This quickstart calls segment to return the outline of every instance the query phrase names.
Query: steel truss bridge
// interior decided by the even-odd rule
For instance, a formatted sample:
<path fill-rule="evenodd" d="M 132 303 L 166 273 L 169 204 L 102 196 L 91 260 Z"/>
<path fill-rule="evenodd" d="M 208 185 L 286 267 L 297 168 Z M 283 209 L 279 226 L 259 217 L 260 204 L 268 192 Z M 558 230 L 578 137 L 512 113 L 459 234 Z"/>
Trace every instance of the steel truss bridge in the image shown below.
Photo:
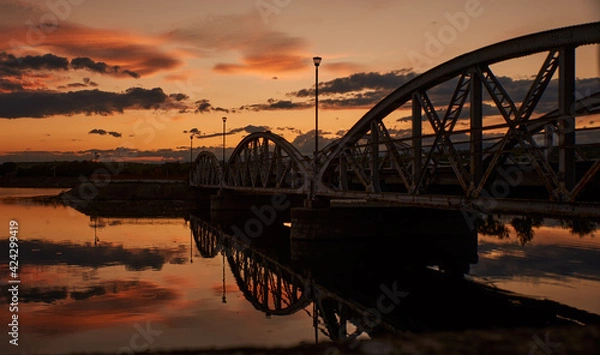
<path fill-rule="evenodd" d="M 591 115 L 600 114 L 600 92 L 579 92 L 576 88 L 576 48 L 600 43 L 600 21 L 537 33 L 494 44 L 457 57 L 422 74 L 401 86 L 375 105 L 339 139 L 309 157 L 303 155 L 285 139 L 271 132 L 252 133 L 241 140 L 226 163 L 221 164 L 213 153 L 206 151 L 196 157 L 190 175 L 190 185 L 202 188 L 218 188 L 230 191 L 258 193 L 279 193 L 305 195 L 309 198 L 360 199 L 426 207 L 497 212 L 539 213 L 572 216 L 600 217 L 600 145 L 597 138 L 591 142 L 589 137 L 600 137 L 600 127 L 584 128 L 582 121 Z M 493 72 L 492 67 L 513 59 L 532 55 L 543 58 L 526 94 L 510 93 L 504 80 Z M 395 124 L 400 114 L 407 111 L 412 113 L 403 120 L 410 121 L 410 138 L 399 138 L 395 131 L 385 126 Z M 551 99 L 554 105 L 538 105 L 542 98 Z"/>

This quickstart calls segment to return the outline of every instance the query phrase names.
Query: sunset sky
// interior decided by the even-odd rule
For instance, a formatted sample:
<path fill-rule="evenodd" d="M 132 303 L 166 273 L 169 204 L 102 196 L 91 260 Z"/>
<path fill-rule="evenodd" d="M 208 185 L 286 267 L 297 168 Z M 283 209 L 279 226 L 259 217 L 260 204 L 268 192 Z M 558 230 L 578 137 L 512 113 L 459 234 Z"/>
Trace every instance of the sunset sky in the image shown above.
<path fill-rule="evenodd" d="M 338 138 L 383 97 L 414 76 L 461 54 L 504 40 L 539 31 L 600 20 L 600 3 L 596 0 L 562 1 L 433 0 L 429 1 L 355 0 L 226 0 L 186 1 L 0 0 L 0 161 L 42 161 L 91 159 L 94 151 L 99 151 L 101 160 L 115 159 L 125 150 L 137 160 L 156 161 L 189 159 L 190 132 L 195 133 L 194 146 L 197 153 L 204 147 L 221 148 L 222 117 L 227 116 L 227 146 L 232 149 L 244 135 L 259 130 L 270 130 L 283 136 L 305 152 L 314 132 L 314 99 L 310 90 L 315 84 L 312 56 L 319 55 L 324 59 L 319 69 L 319 80 L 323 85 L 319 127 L 328 140 Z M 583 91 L 600 89 L 600 50 L 597 45 L 577 49 L 577 77 L 587 85 Z M 512 78 L 514 84 L 537 73 L 541 58 L 535 56 L 496 67 L 496 74 Z M 426 44 L 431 37 L 436 38 L 444 26 L 453 26 L 456 35 L 433 51 Z M 407 122 L 392 122 L 387 127 L 402 131 Z"/>

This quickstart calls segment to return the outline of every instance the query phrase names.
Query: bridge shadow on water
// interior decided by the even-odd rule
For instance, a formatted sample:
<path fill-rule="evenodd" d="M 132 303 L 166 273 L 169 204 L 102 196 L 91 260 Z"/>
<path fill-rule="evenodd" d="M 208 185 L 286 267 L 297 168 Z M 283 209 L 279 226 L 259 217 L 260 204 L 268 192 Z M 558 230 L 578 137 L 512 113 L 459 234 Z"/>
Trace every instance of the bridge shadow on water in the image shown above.
<path fill-rule="evenodd" d="M 249 240 L 243 240 L 226 232 L 235 221 L 210 222 L 208 217 L 191 214 L 190 225 L 198 250 L 203 258 L 221 257 L 226 260 L 240 290 L 253 307 L 269 316 L 284 316 L 302 312 L 312 318 L 316 342 L 322 334 L 331 340 L 348 344 L 358 338 L 388 336 L 403 332 L 460 331 L 470 329 L 483 329 L 600 323 L 600 316 L 576 309 L 553 301 L 536 299 L 505 291 L 453 272 L 442 272 L 440 268 L 429 266 L 450 263 L 458 265 L 473 262 L 468 260 L 448 260 L 447 254 L 457 258 L 468 258 L 468 253 L 448 253 L 447 246 L 435 242 L 447 226 L 432 227 L 427 238 L 389 238 L 319 242 L 290 238 L 290 228 L 282 225 L 268 229 L 259 237 Z M 415 239 L 429 240 L 433 243 L 414 244 Z"/>

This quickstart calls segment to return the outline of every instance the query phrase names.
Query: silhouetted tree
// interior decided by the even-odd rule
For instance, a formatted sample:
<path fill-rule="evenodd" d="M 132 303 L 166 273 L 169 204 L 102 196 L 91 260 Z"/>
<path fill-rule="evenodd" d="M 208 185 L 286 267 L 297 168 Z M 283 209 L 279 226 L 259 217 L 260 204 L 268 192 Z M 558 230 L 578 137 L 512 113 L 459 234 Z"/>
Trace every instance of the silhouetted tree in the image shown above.
<path fill-rule="evenodd" d="M 495 236 L 502 240 L 502 239 L 509 238 L 509 232 L 505 225 L 499 220 L 495 219 L 493 215 L 486 215 L 485 218 L 482 218 L 476 222 L 479 222 L 477 230 L 481 233 L 485 235 L 491 236 Z"/>
<path fill-rule="evenodd" d="M 578 220 L 565 220 L 561 219 L 560 222 L 563 227 L 570 229 L 571 233 L 580 237 L 583 237 L 587 235 L 592 235 L 596 231 L 597 225 L 596 223 L 590 221 Z"/>
<path fill-rule="evenodd" d="M 533 227 L 540 227 L 544 219 L 533 217 L 516 217 L 511 220 L 511 225 L 515 230 L 519 241 L 522 246 L 532 241 L 535 234 Z"/>
<path fill-rule="evenodd" d="M 12 174 L 16 172 L 18 167 L 17 163 L 11 162 L 6 162 L 0 165 L 0 175 L 2 176 L 6 176 Z"/>

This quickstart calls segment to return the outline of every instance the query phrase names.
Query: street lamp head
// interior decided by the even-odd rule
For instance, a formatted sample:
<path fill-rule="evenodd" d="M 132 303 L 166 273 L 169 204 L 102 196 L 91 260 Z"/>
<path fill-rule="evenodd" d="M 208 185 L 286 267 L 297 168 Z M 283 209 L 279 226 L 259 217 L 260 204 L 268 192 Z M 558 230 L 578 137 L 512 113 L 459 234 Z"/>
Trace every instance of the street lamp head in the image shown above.
<path fill-rule="evenodd" d="M 313 58 L 313 62 L 316 67 L 318 67 L 320 64 L 322 60 L 322 58 L 317 56 L 316 56 L 314 57 Z"/>
<path fill-rule="evenodd" d="M 223 122 L 225 123 L 227 121 L 227 117 L 222 117 Z"/>
<path fill-rule="evenodd" d="M 191 136 L 190 134 L 190 139 L 192 140 L 194 136 L 193 133 Z"/>

